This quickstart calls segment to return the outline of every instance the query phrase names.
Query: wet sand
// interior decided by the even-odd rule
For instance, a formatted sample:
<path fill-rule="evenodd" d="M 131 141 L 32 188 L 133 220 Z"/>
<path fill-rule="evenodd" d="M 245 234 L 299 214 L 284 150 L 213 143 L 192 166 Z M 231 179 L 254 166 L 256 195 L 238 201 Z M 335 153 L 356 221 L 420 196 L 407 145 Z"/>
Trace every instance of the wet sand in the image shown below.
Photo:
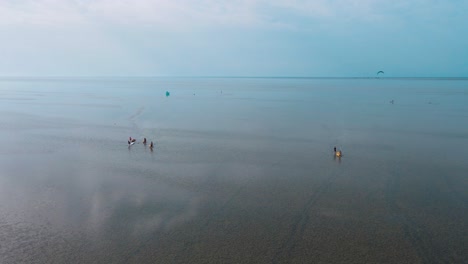
<path fill-rule="evenodd" d="M 467 263 L 468 257 L 465 249 L 468 241 L 468 181 L 466 175 L 468 150 L 460 146 L 468 145 L 468 81 L 407 80 L 224 79 L 9 79 L 0 81 L 0 137 L 4 139 L 0 154 L 0 263 Z M 126 143 L 129 136 L 156 141 L 153 151 L 139 142 L 129 148 Z M 343 150 L 344 158 L 334 159 L 332 149 L 335 145 Z"/>

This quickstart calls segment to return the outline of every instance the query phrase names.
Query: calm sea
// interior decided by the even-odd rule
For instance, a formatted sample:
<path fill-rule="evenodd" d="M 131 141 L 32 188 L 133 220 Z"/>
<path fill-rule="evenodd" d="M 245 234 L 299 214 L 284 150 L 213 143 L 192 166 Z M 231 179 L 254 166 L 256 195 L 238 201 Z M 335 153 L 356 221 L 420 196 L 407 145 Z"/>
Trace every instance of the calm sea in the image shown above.
<path fill-rule="evenodd" d="M 390 79 L 238 78 L 0 78 L 0 136 L 3 140 L 0 150 L 0 263 L 384 263 L 466 263 L 468 236 L 468 79 Z M 342 159 L 333 158 L 334 146 L 343 151 Z M 144 137 L 155 144 L 152 150 L 141 142 Z M 128 146 L 129 137 L 136 138 L 136 144 Z"/>

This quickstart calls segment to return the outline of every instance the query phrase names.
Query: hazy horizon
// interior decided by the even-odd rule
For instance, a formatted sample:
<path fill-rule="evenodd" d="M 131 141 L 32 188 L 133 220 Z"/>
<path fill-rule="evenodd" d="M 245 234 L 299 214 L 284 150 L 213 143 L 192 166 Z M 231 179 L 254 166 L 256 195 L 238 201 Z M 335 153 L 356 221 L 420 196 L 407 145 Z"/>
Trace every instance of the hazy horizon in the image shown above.
<path fill-rule="evenodd" d="M 0 74 L 0 79 L 17 78 L 40 78 L 38 79 L 47 78 L 107 78 L 208 78 L 206 79 L 213 78 L 249 78 L 282 79 L 282 78 L 289 79 L 451 79 L 449 80 L 458 79 L 468 79 L 468 77 L 462 76 L 436 76 L 432 77 L 416 76 L 395 76 L 391 77 L 379 76 L 285 76 L 281 75 L 275 76 L 227 76 L 205 75 L 207 76 L 197 75 L 192 76 L 164 75 L 159 76 L 157 75 L 127 75 L 129 76 L 121 75 L 84 75 L 80 76 L 66 75 L 19 75 L 1 76 Z"/>

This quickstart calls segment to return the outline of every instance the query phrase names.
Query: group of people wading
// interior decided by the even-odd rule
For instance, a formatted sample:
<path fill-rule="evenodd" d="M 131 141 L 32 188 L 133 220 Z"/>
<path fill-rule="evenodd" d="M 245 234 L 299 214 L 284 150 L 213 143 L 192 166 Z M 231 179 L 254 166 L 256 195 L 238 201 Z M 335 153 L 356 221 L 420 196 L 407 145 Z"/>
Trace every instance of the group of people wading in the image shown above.
<path fill-rule="evenodd" d="M 136 139 L 131 137 L 129 137 L 128 143 L 129 147 L 134 144 L 136 143 Z M 153 150 L 154 146 L 153 141 L 151 141 L 149 147 L 151 151 Z M 142 142 L 146 147 L 147 141 L 147 140 L 145 137 Z"/>

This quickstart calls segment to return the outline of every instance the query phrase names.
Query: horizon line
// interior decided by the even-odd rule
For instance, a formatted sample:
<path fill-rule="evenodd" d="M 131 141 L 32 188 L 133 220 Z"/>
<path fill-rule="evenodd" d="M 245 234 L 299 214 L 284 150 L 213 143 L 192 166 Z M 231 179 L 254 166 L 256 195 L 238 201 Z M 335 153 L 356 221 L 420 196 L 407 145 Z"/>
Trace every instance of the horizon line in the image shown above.
<path fill-rule="evenodd" d="M 468 79 L 468 77 L 458 76 L 457 77 L 451 76 L 425 77 L 413 76 L 409 77 L 399 76 L 390 77 L 380 76 L 315 76 L 241 76 L 227 76 L 221 75 L 217 76 L 203 75 L 192 76 L 188 75 L 123 75 L 79 75 L 75 76 L 71 75 L 50 75 L 46 76 L 22 75 L 0 75 L 0 79 L 15 79 L 22 78 L 31 79 L 64 78 L 68 79 L 79 78 L 148 78 L 210 78 L 214 79 L 218 78 L 220 79 L 224 78 L 241 79 Z"/>

